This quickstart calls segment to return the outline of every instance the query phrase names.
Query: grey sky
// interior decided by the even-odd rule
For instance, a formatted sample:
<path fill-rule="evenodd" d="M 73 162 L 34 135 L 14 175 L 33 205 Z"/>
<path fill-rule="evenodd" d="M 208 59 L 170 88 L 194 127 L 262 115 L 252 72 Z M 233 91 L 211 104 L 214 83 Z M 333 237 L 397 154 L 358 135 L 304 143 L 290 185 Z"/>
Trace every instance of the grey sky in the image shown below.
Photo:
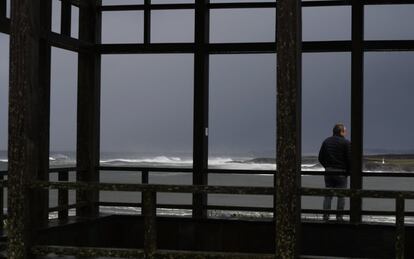
<path fill-rule="evenodd" d="M 168 55 L 116 55 L 104 56 L 102 60 L 102 116 L 101 147 L 103 151 L 123 151 L 166 154 L 192 152 L 193 58 L 191 54 L 172 54 Z M 276 54 L 250 54 L 246 55 L 212 55 L 210 65 L 210 150 L 212 154 L 273 155 L 275 150 Z M 414 140 L 412 136 L 414 104 L 411 99 L 414 95 L 414 53 L 397 52 L 393 53 L 366 53 L 365 60 L 365 148 L 371 150 L 414 151 Z M 303 54 L 303 153 L 316 153 L 323 138 L 331 134 L 331 126 L 338 120 L 350 125 L 351 58 L 350 53 Z M 76 102 L 77 54 L 54 48 L 52 52 L 52 79 L 51 150 L 73 150 L 76 143 Z M 225 42 L 272 41 L 275 36 L 275 11 L 258 9 L 250 12 L 243 10 L 216 10 L 211 12 L 211 42 Z M 414 6 L 366 6 L 365 39 L 414 39 Z M 306 8 L 303 13 L 303 40 L 349 40 L 351 36 L 351 13 L 349 7 Z M 157 11 L 152 14 L 153 31 L 151 39 L 155 42 L 190 42 L 194 35 L 192 22 L 194 13 L 190 11 Z M 104 15 L 103 42 L 142 42 L 142 13 L 125 12 Z M 0 120 L 0 150 L 6 149 L 7 127 L 8 37 L 0 33 Z M 58 32 L 58 17 L 54 16 L 53 29 Z M 77 29 L 72 35 L 77 37 Z"/>

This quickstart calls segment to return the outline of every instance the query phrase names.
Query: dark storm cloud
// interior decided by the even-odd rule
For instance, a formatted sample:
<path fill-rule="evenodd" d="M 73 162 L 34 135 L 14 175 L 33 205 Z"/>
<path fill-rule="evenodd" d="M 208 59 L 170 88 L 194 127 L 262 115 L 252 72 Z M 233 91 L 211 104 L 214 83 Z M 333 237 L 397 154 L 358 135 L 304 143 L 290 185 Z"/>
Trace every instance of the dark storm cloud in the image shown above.
<path fill-rule="evenodd" d="M 340 122 L 350 125 L 351 89 L 351 57 L 350 53 L 309 53 L 303 55 L 302 100 L 302 145 L 303 153 L 316 153 L 323 139 L 332 134 L 332 128 L 335 123 Z"/>
<path fill-rule="evenodd" d="M 259 55 L 212 55 L 210 62 L 210 135 L 210 152 L 213 154 L 234 153 L 247 154 L 255 156 L 262 155 L 270 155 L 275 153 L 276 131 L 276 125 L 275 121 L 276 115 L 276 54 L 261 54 Z"/>
<path fill-rule="evenodd" d="M 157 152 L 176 150 L 189 153 L 192 149 L 193 55 L 166 55 L 131 55 L 104 56 L 102 60 L 102 150 Z M 210 150 L 214 153 L 240 153 L 248 155 L 273 155 L 275 149 L 276 55 L 251 54 L 247 55 L 211 55 L 210 74 Z M 403 52 L 399 53 L 366 53 L 365 58 L 365 146 L 368 150 L 414 150 L 414 139 L 411 132 L 414 124 L 412 117 L 414 89 L 414 54 Z M 303 153 L 316 153 L 323 138 L 331 134 L 332 125 L 339 121 L 350 124 L 351 58 L 350 53 L 303 54 Z M 76 97 L 76 54 L 59 50 L 53 50 L 51 141 L 52 149 L 73 149 L 75 144 Z M 211 42 L 268 41 L 274 40 L 275 12 L 271 10 L 255 9 L 249 13 L 245 10 L 216 10 L 211 12 Z M 384 6 L 366 6 L 365 39 L 414 39 L 414 6 Z M 349 7 L 316 7 L 303 10 L 303 40 L 349 40 L 351 36 L 351 11 Z M 152 17 L 152 41 L 157 42 L 190 42 L 194 36 L 192 23 L 194 11 L 154 11 Z M 142 11 L 104 14 L 103 27 L 103 42 L 143 42 Z M 5 96 L 8 77 L 6 55 L 7 36 L 1 35 L 0 84 L 0 118 L 5 121 Z M 3 122 L 0 128 L 0 149 L 6 149 L 5 133 L 7 128 Z M 54 30 L 58 31 L 58 17 L 54 17 Z"/>
<path fill-rule="evenodd" d="M 101 138 L 102 150 L 107 151 L 166 152 L 173 150 L 188 152 L 192 147 L 193 95 L 193 55 L 130 55 L 104 56 L 102 60 L 103 73 L 102 80 L 102 121 Z"/>
<path fill-rule="evenodd" d="M 51 89 L 51 99 L 50 138 L 50 145 L 52 149 L 57 151 L 74 150 L 76 149 L 76 123 L 77 111 L 76 107 L 77 97 L 77 53 L 72 52 L 56 48 L 52 48 Z"/>
<path fill-rule="evenodd" d="M 367 148 L 378 149 L 389 149 L 394 151 L 403 150 L 414 151 L 414 140 L 413 133 L 414 121 L 413 117 L 414 105 L 414 53 L 402 52 L 396 52 L 392 53 L 367 53 L 365 56 L 365 97 L 365 143 Z"/>

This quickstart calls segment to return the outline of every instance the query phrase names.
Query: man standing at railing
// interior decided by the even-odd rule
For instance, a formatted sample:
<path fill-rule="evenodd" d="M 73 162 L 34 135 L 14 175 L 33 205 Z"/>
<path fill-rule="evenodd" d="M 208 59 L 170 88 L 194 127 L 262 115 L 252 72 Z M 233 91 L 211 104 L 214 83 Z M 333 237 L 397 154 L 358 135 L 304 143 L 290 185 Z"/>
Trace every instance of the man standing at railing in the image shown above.
<path fill-rule="evenodd" d="M 351 163 L 351 142 L 345 138 L 347 131 L 343 123 L 337 123 L 333 129 L 333 136 L 329 137 L 323 142 L 320 150 L 318 159 L 325 169 L 325 184 L 326 188 L 347 188 L 348 179 L 347 178 L 350 173 Z M 323 209 L 325 210 L 330 210 L 331 206 L 332 196 L 324 196 Z M 338 197 L 337 206 L 337 210 L 344 210 L 345 202 L 345 197 Z M 329 220 L 330 214 L 326 212 L 323 216 L 323 220 Z M 337 215 L 337 221 L 343 221 L 343 215 Z"/>

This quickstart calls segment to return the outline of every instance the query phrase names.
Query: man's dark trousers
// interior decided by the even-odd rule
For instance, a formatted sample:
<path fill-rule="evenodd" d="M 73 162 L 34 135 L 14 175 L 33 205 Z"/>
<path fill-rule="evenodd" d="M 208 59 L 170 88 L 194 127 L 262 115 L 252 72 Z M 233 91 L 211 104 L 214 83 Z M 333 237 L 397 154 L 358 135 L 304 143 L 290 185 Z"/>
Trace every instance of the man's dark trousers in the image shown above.
<path fill-rule="evenodd" d="M 326 188 L 347 188 L 347 182 L 348 184 L 347 176 L 343 175 L 338 175 L 338 173 L 345 173 L 344 169 L 326 168 L 325 183 Z M 326 196 L 324 197 L 323 208 L 325 210 L 330 210 L 331 208 L 332 196 Z M 337 206 L 337 210 L 344 210 L 345 204 L 345 198 L 343 197 L 338 197 Z M 329 214 L 324 214 L 324 219 L 327 220 L 329 219 Z M 338 215 L 337 218 L 342 220 L 342 216 Z"/>

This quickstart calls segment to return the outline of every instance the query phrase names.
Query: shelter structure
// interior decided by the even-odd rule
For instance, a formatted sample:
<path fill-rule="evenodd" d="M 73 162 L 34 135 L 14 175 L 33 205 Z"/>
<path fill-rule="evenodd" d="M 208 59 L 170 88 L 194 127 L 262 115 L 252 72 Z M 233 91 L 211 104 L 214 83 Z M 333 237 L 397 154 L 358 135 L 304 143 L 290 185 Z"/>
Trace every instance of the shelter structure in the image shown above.
<path fill-rule="evenodd" d="M 414 239 L 414 229 L 404 224 L 404 217 L 413 214 L 405 211 L 405 200 L 414 198 L 414 192 L 362 190 L 362 179 L 368 175 L 362 171 L 364 95 L 363 78 L 364 53 L 370 51 L 414 51 L 414 40 L 364 41 L 364 7 L 368 5 L 412 4 L 412 0 L 340 0 L 306 1 L 295 0 L 226 2 L 200 0 L 177 3 L 152 3 L 148 0 L 132 5 L 116 4 L 102 5 L 101 0 L 61 0 L 61 31 L 57 33 L 51 30 L 52 0 L 11 0 L 11 18 L 6 17 L 6 0 L 0 0 L 0 32 L 10 34 L 9 163 L 6 180 L 0 182 L 8 193 L 7 225 L 6 238 L 9 258 L 34 258 L 53 254 L 96 257 L 159 258 L 294 258 L 316 256 L 414 258 L 414 248 L 406 245 Z M 104 167 L 100 165 L 100 110 L 101 56 L 109 54 L 141 54 L 146 53 L 189 53 L 194 55 L 193 165 L 192 169 Z M 271 172 L 274 176 L 274 187 L 213 186 L 208 184 L 208 173 L 236 173 L 255 174 L 264 172 L 250 171 L 213 170 L 208 168 L 208 131 L 209 55 L 225 53 L 277 53 L 277 144 L 277 172 Z M 302 188 L 301 174 L 320 174 L 316 172 L 301 172 L 301 54 L 311 52 L 352 52 L 352 163 L 351 188 L 346 190 Z M 77 155 L 75 168 L 49 169 L 51 46 L 78 52 Z M 274 42 L 224 43 L 211 43 L 209 39 L 209 12 L 214 9 L 246 9 L 266 7 L 275 11 L 277 19 L 276 38 Z M 302 42 L 302 7 L 347 6 L 352 9 L 352 39 L 345 41 L 324 41 Z M 249 221 L 208 218 L 208 194 L 218 194 L 269 195 L 274 197 L 273 221 Z M 193 43 L 151 43 L 151 12 L 155 10 L 194 10 L 195 37 Z M 115 11 L 143 11 L 144 43 L 130 44 L 101 44 L 102 13 Z M 302 222 L 301 212 L 324 213 L 320 210 L 306 211 L 301 209 L 301 196 L 320 196 L 334 194 L 351 198 L 350 209 L 340 213 L 348 214 L 351 221 L 342 223 Z M 361 221 L 363 213 L 361 199 L 366 197 L 395 199 L 396 225 L 366 224 Z M 193 185 L 160 185 L 148 183 L 148 175 L 155 171 L 192 173 Z M 130 184 L 103 183 L 99 181 L 101 171 L 141 171 L 142 179 Z M 130 204 L 100 202 L 99 191 L 125 191 L 142 193 L 142 201 Z M 101 216 L 98 208 L 105 205 L 142 207 L 142 214 L 138 216 Z M 192 206 L 157 204 L 157 193 L 167 193 L 192 193 Z M 192 218 L 173 218 L 157 216 L 156 210 L 163 207 L 192 209 Z M 71 7 L 79 7 L 79 38 L 71 38 Z M 59 205 L 53 208 L 49 207 L 49 189 L 58 189 Z M 219 209 L 255 211 L 259 209 L 247 207 L 223 207 Z M 76 190 L 76 202 L 69 205 L 68 190 Z M 51 211 L 58 211 L 58 220 L 48 219 Z M 59 181 L 50 181 L 49 174 L 59 174 Z M 69 181 L 69 172 L 76 172 L 76 181 Z M 76 209 L 76 217 L 67 215 L 70 209 Z M 395 175 L 383 173 L 383 177 Z M 377 212 L 382 215 L 388 212 Z"/>

